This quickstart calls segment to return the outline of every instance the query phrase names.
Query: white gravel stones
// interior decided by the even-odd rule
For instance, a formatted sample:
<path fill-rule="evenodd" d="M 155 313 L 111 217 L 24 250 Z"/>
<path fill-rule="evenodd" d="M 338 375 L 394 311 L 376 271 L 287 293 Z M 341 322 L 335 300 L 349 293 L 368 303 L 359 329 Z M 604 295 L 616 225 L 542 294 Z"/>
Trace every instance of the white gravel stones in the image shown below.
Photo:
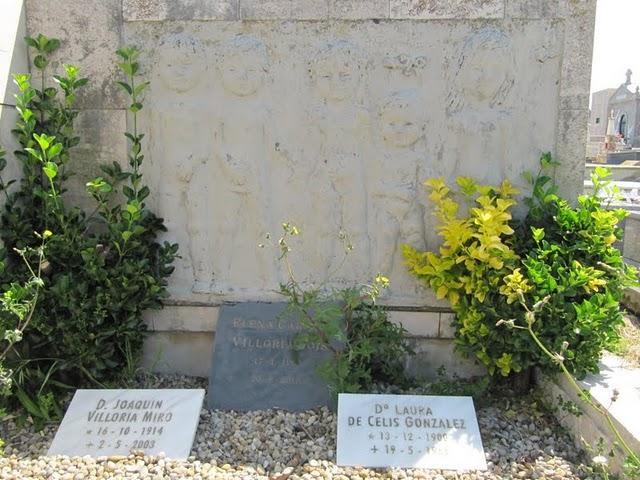
<path fill-rule="evenodd" d="M 48 457 L 44 455 L 57 427 L 53 425 L 38 433 L 31 427 L 18 428 L 11 419 L 0 424 L 0 436 L 6 440 L 5 458 L 0 458 L 0 479 L 181 479 L 186 478 L 203 479 L 333 480 L 398 479 L 457 480 L 536 479 L 564 480 L 583 478 L 587 470 L 580 462 L 582 455 L 574 446 L 572 440 L 557 429 L 555 420 L 532 406 L 533 401 L 511 399 L 509 404 L 497 404 L 505 399 L 497 399 L 488 405 L 477 408 L 479 422 L 488 463 L 489 471 L 464 473 L 429 470 L 342 468 L 335 465 L 335 444 L 336 422 L 335 415 L 325 408 L 299 413 L 293 413 L 276 410 L 250 412 L 246 413 L 202 410 L 198 429 L 191 456 L 187 461 L 175 461 L 162 457 L 146 457 L 140 453 L 122 457 Z M 139 385 L 149 388 L 200 388 L 205 380 L 183 377 L 147 377 Z"/>

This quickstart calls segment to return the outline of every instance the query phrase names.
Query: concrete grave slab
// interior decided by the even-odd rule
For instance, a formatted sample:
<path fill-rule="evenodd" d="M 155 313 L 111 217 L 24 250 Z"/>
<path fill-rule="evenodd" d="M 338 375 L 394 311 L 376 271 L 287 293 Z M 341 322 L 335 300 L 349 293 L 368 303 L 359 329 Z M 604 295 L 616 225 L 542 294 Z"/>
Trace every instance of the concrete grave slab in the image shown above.
<path fill-rule="evenodd" d="M 204 397 L 204 389 L 144 389 L 140 390 L 77 390 L 51 445 L 47 455 L 86 456 L 129 455 L 132 450 L 140 450 L 149 455 L 165 454 L 168 458 L 179 459 L 186 459 L 189 455 L 199 421 L 200 411 Z"/>
<path fill-rule="evenodd" d="M 405 467 L 456 470 L 486 470 L 487 466 L 472 397 L 403 395 L 339 394 L 338 410 L 337 449 L 337 465 L 344 466 L 386 467 Z"/>

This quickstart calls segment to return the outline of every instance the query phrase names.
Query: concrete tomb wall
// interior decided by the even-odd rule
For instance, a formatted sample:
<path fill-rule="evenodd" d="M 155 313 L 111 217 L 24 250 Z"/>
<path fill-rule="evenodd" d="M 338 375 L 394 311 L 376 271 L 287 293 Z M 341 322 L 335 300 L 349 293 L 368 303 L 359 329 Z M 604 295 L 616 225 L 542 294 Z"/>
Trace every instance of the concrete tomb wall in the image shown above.
<path fill-rule="evenodd" d="M 80 99 L 79 133 L 89 133 L 74 160 L 79 171 L 75 196 L 80 199 L 84 182 L 97 172 L 98 162 L 126 161 L 124 98 L 112 86 L 117 76 L 113 51 L 125 43 L 142 48 L 143 75 L 152 80 L 138 128 L 146 134 L 146 180 L 151 188 L 150 204 L 168 224 L 166 239 L 180 243 L 182 256 L 170 284 L 175 326 L 190 322 L 189 309 L 214 307 L 225 301 L 273 300 L 284 273 L 272 248 L 258 248 L 269 231 L 276 243 L 283 220 L 297 224 L 303 233 L 292 257 L 299 279 L 318 283 L 330 278 L 338 285 L 365 282 L 379 271 L 391 278 L 391 289 L 383 301 L 392 306 L 439 312 L 447 307 L 407 275 L 398 247 L 405 242 L 421 248 L 437 248 L 435 227 L 422 183 L 427 177 L 467 175 L 492 184 L 507 178 L 521 186 L 520 172 L 536 168 L 540 152 L 551 150 L 563 163 L 556 176 L 566 195 L 574 196 L 582 187 L 595 0 L 269 0 L 157 0 L 27 0 L 27 27 L 30 34 L 40 32 L 66 40 L 57 59 L 81 65 L 93 81 Z M 344 242 L 354 246 L 341 269 Z"/>

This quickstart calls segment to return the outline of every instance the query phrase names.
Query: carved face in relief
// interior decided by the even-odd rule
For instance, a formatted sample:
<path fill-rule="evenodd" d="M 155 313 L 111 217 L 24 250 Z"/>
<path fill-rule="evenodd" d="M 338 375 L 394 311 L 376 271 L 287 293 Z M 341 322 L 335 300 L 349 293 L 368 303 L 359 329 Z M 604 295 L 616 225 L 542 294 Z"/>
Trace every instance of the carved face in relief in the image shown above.
<path fill-rule="evenodd" d="M 319 52 L 317 56 L 310 66 L 310 72 L 319 93 L 324 99 L 338 101 L 353 97 L 357 91 L 361 76 L 362 63 L 358 47 L 346 41 L 339 41 L 329 45 Z"/>
<path fill-rule="evenodd" d="M 411 89 L 393 93 L 381 108 L 379 113 L 380 121 L 380 127 L 383 138 L 388 145 L 401 148 L 408 148 L 415 144 L 424 136 L 426 123 L 424 111 L 426 107 L 422 98 L 416 90 Z"/>
<path fill-rule="evenodd" d="M 181 33 L 167 36 L 161 40 L 159 49 L 158 68 L 159 75 L 162 82 L 166 87 L 177 92 L 182 93 L 192 89 L 199 83 L 203 75 L 205 66 L 205 61 L 203 57 L 203 49 L 199 41 L 192 37 L 186 34 Z"/>
<path fill-rule="evenodd" d="M 222 51 L 219 59 L 218 68 L 224 88 L 235 95 L 243 97 L 252 95 L 258 91 L 265 82 L 269 63 L 268 55 L 265 45 L 256 38 L 245 35 L 238 35 L 222 47 Z"/>
<path fill-rule="evenodd" d="M 487 105 L 491 107 L 495 107 L 503 104 L 514 83 L 513 73 L 515 68 L 515 62 L 511 42 L 504 32 L 488 26 L 468 38 L 465 42 L 453 85 L 453 96 L 459 98 L 458 103 Z"/>

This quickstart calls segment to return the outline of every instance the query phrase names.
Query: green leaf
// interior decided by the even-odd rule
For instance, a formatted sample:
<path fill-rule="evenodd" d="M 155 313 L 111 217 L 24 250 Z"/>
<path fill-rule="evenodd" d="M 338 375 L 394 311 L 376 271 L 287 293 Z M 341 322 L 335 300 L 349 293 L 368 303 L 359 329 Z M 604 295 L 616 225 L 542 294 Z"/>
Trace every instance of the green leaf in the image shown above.
<path fill-rule="evenodd" d="M 69 64 L 64 64 L 63 66 L 66 72 L 68 77 L 72 80 L 76 78 L 78 73 L 78 69 L 75 65 Z"/>
<path fill-rule="evenodd" d="M 24 150 L 31 154 L 34 157 L 41 161 L 43 161 L 41 154 L 41 152 L 29 147 L 24 148 Z"/>
<path fill-rule="evenodd" d="M 135 113 L 141 110 L 143 107 L 142 103 L 138 102 L 137 102 L 130 104 L 129 110 L 134 113 Z"/>
<path fill-rule="evenodd" d="M 594 170 L 594 171 L 592 175 L 592 179 L 593 181 L 594 177 L 598 179 L 599 180 L 605 179 L 610 176 L 611 176 L 611 171 L 605 167 L 597 166 Z"/>
<path fill-rule="evenodd" d="M 118 64 L 119 68 L 127 75 L 129 76 L 133 76 L 133 72 L 132 65 L 128 63 L 124 63 L 124 62 Z"/>
<path fill-rule="evenodd" d="M 133 189 L 130 187 L 125 185 L 122 189 L 124 195 L 129 199 L 133 199 L 135 196 Z"/>
<path fill-rule="evenodd" d="M 29 36 L 25 36 L 24 39 L 25 43 L 29 46 L 33 48 L 38 48 L 38 44 L 36 40 L 33 38 Z"/>
<path fill-rule="evenodd" d="M 121 81 L 116 81 L 116 84 L 121 87 L 124 91 L 130 95 L 132 95 L 133 91 L 131 87 L 128 83 Z"/>
<path fill-rule="evenodd" d="M 40 147 L 43 151 L 46 151 L 50 145 L 49 138 L 46 134 L 39 135 L 35 133 L 34 132 L 33 137 L 38 143 Z"/>
<path fill-rule="evenodd" d="M 536 228 L 532 226 L 531 228 L 534 239 L 536 242 L 540 242 L 544 237 L 545 236 L 545 232 L 543 228 Z"/>
<path fill-rule="evenodd" d="M 37 55 L 34 59 L 33 62 L 35 67 L 41 70 L 45 68 L 48 64 L 49 63 L 45 56 L 41 55 Z"/>
<path fill-rule="evenodd" d="M 93 180 L 87 183 L 86 185 L 88 189 L 97 190 L 102 193 L 108 193 L 113 190 L 112 186 L 101 177 L 98 177 Z"/>
<path fill-rule="evenodd" d="M 56 163 L 52 162 L 46 162 L 43 167 L 43 171 L 47 177 L 51 180 L 53 180 L 57 175 L 58 171 L 58 167 Z"/>
<path fill-rule="evenodd" d="M 138 206 L 133 203 L 128 203 L 125 208 L 126 211 L 133 215 L 134 215 L 139 212 L 139 210 Z"/>
<path fill-rule="evenodd" d="M 51 87 L 47 88 L 46 87 L 43 93 L 44 93 L 46 97 L 51 98 L 55 97 L 57 95 L 57 91 L 55 88 Z"/>
<path fill-rule="evenodd" d="M 123 47 L 116 50 L 116 54 L 125 60 L 128 60 L 130 56 L 130 48 L 128 47 Z"/>
<path fill-rule="evenodd" d="M 48 53 L 51 53 L 58 49 L 60 45 L 60 40 L 55 38 L 50 38 L 44 47 L 44 51 Z"/>
<path fill-rule="evenodd" d="M 59 155 L 63 148 L 63 145 L 60 143 L 56 143 L 49 148 L 47 152 L 47 155 L 50 160 L 54 158 L 58 155 Z"/>
<path fill-rule="evenodd" d="M 138 200 L 141 201 L 148 197 L 150 193 L 149 187 L 145 186 L 138 191 Z"/>
<path fill-rule="evenodd" d="M 151 83 L 147 81 L 135 87 L 134 92 L 134 93 L 136 96 L 146 89 L 146 87 Z"/>
<path fill-rule="evenodd" d="M 131 236 L 132 236 L 133 232 L 127 230 L 122 232 L 121 235 L 124 241 L 127 242 Z"/>
<path fill-rule="evenodd" d="M 22 389 L 18 388 L 15 392 L 17 398 L 20 403 L 25 409 L 29 413 L 33 416 L 38 418 L 42 417 L 42 413 L 40 409 L 29 397 Z"/>

